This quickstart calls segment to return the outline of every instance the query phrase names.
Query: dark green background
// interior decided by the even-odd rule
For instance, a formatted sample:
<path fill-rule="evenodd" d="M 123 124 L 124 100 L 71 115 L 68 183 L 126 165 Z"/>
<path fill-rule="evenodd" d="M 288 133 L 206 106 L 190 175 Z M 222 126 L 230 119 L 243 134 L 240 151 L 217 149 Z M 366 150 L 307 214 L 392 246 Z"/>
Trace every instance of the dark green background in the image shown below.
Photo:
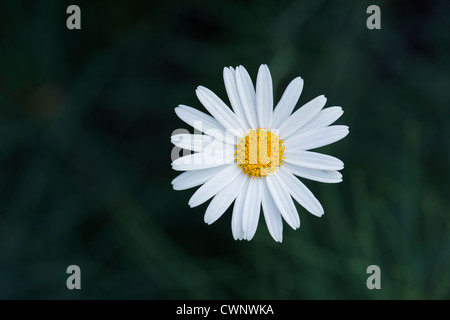
<path fill-rule="evenodd" d="M 150 1 L 0 1 L 0 298 L 17 299 L 142 298 L 149 299 L 170 298 L 333 299 L 450 298 L 450 212 L 449 208 L 450 102 L 450 3 L 446 1 L 227 1 L 158 2 Z M 338 123 L 349 125 L 351 134 L 342 141 L 321 150 L 341 158 L 345 164 L 343 183 L 334 185 L 305 181 L 323 205 L 326 213 L 320 220 L 299 207 L 302 226 L 295 232 L 285 224 L 283 244 L 274 243 L 262 219 L 252 242 L 233 241 L 230 211 L 210 227 L 202 222 L 206 204 L 191 210 L 186 203 L 193 191 L 172 191 L 170 181 L 178 174 L 170 169 L 171 132 L 187 126 L 175 116 L 174 107 L 181 103 L 203 109 L 193 93 L 197 85 L 205 85 L 227 101 L 222 78 L 223 66 L 244 65 L 255 80 L 258 66 L 267 62 L 274 80 L 274 96 L 278 100 L 289 81 L 299 75 L 306 81 L 299 105 L 323 93 L 328 97 L 327 106 L 340 105 L 346 111 Z M 66 289 L 66 267 L 74 263 L 82 267 L 82 291 Z M 69 31 L 66 26 L 68 4 L 79 4 L 82 14 L 82 30 Z M 366 7 L 375 3 L 381 7 L 382 30 L 366 29 Z M 373 263 L 381 268 L 381 290 L 366 289 L 366 268 Z"/>

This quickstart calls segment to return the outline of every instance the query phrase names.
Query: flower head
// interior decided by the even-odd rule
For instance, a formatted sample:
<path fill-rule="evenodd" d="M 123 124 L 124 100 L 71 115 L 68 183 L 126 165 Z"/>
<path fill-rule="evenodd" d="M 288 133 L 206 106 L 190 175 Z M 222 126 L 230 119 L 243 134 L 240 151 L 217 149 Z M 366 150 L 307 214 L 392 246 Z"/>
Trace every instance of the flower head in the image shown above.
<path fill-rule="evenodd" d="M 296 176 L 311 180 L 328 183 L 337 183 L 342 181 L 342 175 L 337 171 L 343 169 L 343 162 L 331 156 L 309 151 L 338 141 L 348 134 L 348 127 L 341 125 L 329 126 L 343 114 L 341 107 L 331 107 L 323 109 L 327 99 L 323 96 L 319 96 L 292 113 L 303 89 L 303 81 L 300 77 L 296 78 L 289 84 L 277 105 L 273 109 L 272 79 L 267 65 L 260 65 L 256 83 L 256 90 L 248 73 L 244 67 L 224 68 L 224 75 L 225 86 L 232 109 L 209 89 L 199 86 L 196 91 L 197 96 L 211 116 L 188 106 L 180 105 L 174 110 L 179 117 L 202 134 L 174 134 L 171 139 L 175 146 L 195 152 L 173 160 L 172 165 L 174 170 L 185 171 L 172 181 L 175 190 L 182 190 L 202 185 L 189 200 L 190 207 L 197 206 L 211 199 L 204 217 L 205 223 L 212 224 L 234 203 L 232 217 L 232 232 L 235 239 L 251 240 L 256 231 L 262 209 L 269 232 L 276 241 L 282 242 L 282 217 L 294 230 L 300 226 L 300 220 L 293 199 L 312 214 L 321 217 L 324 212 L 320 203 L 311 192 Z"/>

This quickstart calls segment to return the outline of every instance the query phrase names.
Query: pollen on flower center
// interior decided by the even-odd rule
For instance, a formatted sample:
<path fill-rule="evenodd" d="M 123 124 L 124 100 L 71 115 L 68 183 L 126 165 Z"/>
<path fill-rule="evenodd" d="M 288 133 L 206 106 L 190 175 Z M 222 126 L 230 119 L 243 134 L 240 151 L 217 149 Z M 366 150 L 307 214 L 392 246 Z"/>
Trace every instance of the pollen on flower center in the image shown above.
<path fill-rule="evenodd" d="M 238 144 L 236 144 L 236 151 L 235 153 L 237 165 L 241 168 L 244 173 L 254 178 L 256 177 L 260 178 L 267 175 L 272 172 L 276 172 L 277 168 L 282 165 L 283 155 L 285 149 L 282 145 L 283 141 L 280 140 L 280 136 L 265 129 L 259 128 L 256 130 L 250 130 L 248 134 L 243 138 L 239 139 Z"/>

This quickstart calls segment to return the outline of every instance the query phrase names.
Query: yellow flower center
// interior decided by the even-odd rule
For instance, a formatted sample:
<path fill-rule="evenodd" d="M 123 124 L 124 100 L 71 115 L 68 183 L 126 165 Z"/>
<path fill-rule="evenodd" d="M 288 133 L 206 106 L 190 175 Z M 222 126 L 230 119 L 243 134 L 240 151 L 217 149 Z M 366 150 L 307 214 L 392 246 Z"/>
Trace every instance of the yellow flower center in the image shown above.
<path fill-rule="evenodd" d="M 280 136 L 264 129 L 260 128 L 256 130 L 250 130 L 248 134 L 243 138 L 239 138 L 235 153 L 237 165 L 241 168 L 244 173 L 254 178 L 256 177 L 260 178 L 267 175 L 272 172 L 276 172 L 277 168 L 282 165 L 283 155 L 285 149 L 282 145 L 283 141 L 280 140 Z"/>

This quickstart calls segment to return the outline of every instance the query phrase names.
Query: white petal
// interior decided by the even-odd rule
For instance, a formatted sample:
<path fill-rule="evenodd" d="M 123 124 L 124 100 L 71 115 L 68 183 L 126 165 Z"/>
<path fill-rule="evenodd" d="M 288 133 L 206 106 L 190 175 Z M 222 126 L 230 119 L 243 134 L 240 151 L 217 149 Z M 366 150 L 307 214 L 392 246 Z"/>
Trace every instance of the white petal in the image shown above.
<path fill-rule="evenodd" d="M 193 195 L 190 199 L 188 203 L 191 208 L 195 207 L 202 204 L 208 200 L 233 181 L 242 171 L 236 165 L 232 164 L 227 166 L 220 172 L 199 188 Z"/>
<path fill-rule="evenodd" d="M 294 151 L 286 149 L 285 154 L 285 161 L 292 164 L 303 167 L 315 169 L 330 170 L 339 170 L 343 169 L 344 165 L 342 161 L 334 157 L 327 155 L 309 151 Z"/>
<path fill-rule="evenodd" d="M 296 133 L 287 138 L 284 143 L 285 148 L 291 150 L 299 149 L 300 150 L 308 150 L 318 148 L 335 142 L 340 140 L 346 136 L 349 132 L 348 127 L 343 125 L 337 125 L 333 126 L 325 127 L 322 128 L 314 129 L 301 133 Z"/>
<path fill-rule="evenodd" d="M 232 67 L 226 68 L 225 66 L 223 73 L 224 81 L 226 89 L 232 108 L 237 116 L 241 121 L 244 125 L 246 129 L 250 127 L 247 121 L 245 113 L 239 95 L 238 88 L 237 88 L 235 71 Z"/>
<path fill-rule="evenodd" d="M 224 169 L 222 165 L 217 167 L 200 170 L 196 170 L 188 171 L 182 173 L 175 178 L 172 183 L 174 190 L 183 190 L 198 186 L 204 183 L 209 180 L 217 174 Z"/>
<path fill-rule="evenodd" d="M 179 171 L 197 170 L 215 167 L 227 164 L 233 162 L 235 158 L 234 154 L 234 150 L 230 148 L 231 149 L 219 150 L 215 150 L 211 152 L 207 152 L 197 153 L 192 154 L 181 157 L 172 162 L 172 169 Z"/>
<path fill-rule="evenodd" d="M 245 197 L 245 192 L 240 192 L 242 193 L 239 193 L 234 204 L 231 223 L 232 227 L 232 233 L 235 240 L 242 240 L 243 238 L 242 216 L 243 214 L 243 204 Z M 250 179 L 246 179 L 245 186 L 244 184 L 243 190 L 246 190 L 248 186 Z"/>
<path fill-rule="evenodd" d="M 267 185 L 269 189 L 273 199 L 277 206 L 281 214 L 285 220 L 294 230 L 300 227 L 300 219 L 294 203 L 290 195 L 287 190 L 287 188 L 281 179 L 280 179 L 278 174 L 273 174 L 266 177 Z"/>
<path fill-rule="evenodd" d="M 224 141 L 231 144 L 235 144 L 235 142 L 232 135 L 228 134 L 227 136 L 225 129 L 217 120 L 210 116 L 198 110 L 188 106 L 184 105 L 179 105 L 175 110 L 178 117 L 192 127 L 200 131 L 208 134 L 216 138 L 217 140 Z"/>
<path fill-rule="evenodd" d="M 222 216 L 222 215 L 236 198 L 238 194 L 242 191 L 247 178 L 244 174 L 239 174 L 231 183 L 216 194 L 210 203 L 205 213 L 204 219 L 205 223 L 210 224 L 214 223 L 218 219 Z"/>
<path fill-rule="evenodd" d="M 317 115 L 326 103 L 326 99 L 324 95 L 317 97 L 304 105 L 290 116 L 280 127 L 280 136 L 282 140 L 284 140 L 299 129 Z"/>
<path fill-rule="evenodd" d="M 213 138 L 207 135 L 193 134 L 177 134 L 172 136 L 171 137 L 171 142 L 177 147 L 197 152 L 201 152 L 202 151 L 204 146 L 208 145 L 213 139 Z"/>
<path fill-rule="evenodd" d="M 293 174 L 310 180 L 327 183 L 338 183 L 342 181 L 342 174 L 335 170 L 325 170 L 305 168 L 288 163 L 284 163 L 283 166 L 287 169 Z"/>
<path fill-rule="evenodd" d="M 211 136 L 204 134 L 203 135 L 197 134 L 177 134 L 171 137 L 171 142 L 177 147 L 196 152 L 212 152 L 221 151 L 225 152 L 228 150 L 235 151 L 235 146 L 231 144 L 218 140 Z"/>
<path fill-rule="evenodd" d="M 242 228 L 243 226 L 243 238 L 247 240 L 251 240 L 255 234 L 258 224 L 260 214 L 261 200 L 261 179 L 250 179 L 247 189 L 243 205 Z"/>
<path fill-rule="evenodd" d="M 335 122 L 343 113 L 342 107 L 335 106 L 333 107 L 329 107 L 324 109 L 320 111 L 318 115 L 313 118 L 312 120 L 307 123 L 300 129 L 295 133 L 297 134 L 311 130 L 328 126 Z"/>
<path fill-rule="evenodd" d="M 273 107 L 273 97 L 272 78 L 269 69 L 266 65 L 261 65 L 258 73 L 256 87 L 256 101 L 258 120 L 260 128 L 269 128 L 272 119 Z"/>
<path fill-rule="evenodd" d="M 235 135 L 242 138 L 245 127 L 243 123 L 240 120 L 218 96 L 210 90 L 202 86 L 199 86 L 196 91 L 197 96 L 200 101 L 204 106 L 213 116 L 213 117 L 227 129 Z"/>
<path fill-rule="evenodd" d="M 256 95 L 254 87 L 251 79 L 246 69 L 242 66 L 238 66 L 236 69 L 236 81 L 241 103 L 245 112 L 247 121 L 251 128 L 255 129 L 259 128 L 258 123 L 256 108 Z"/>
<path fill-rule="evenodd" d="M 271 126 L 271 128 L 275 129 L 279 129 L 281 125 L 284 121 L 288 119 L 296 105 L 301 94 L 303 87 L 303 79 L 300 77 L 298 77 L 291 81 L 291 82 L 288 86 L 284 92 L 282 97 L 276 107 L 274 111 Z"/>
<path fill-rule="evenodd" d="M 282 233 L 283 227 L 281 215 L 276 205 L 268 188 L 266 180 L 264 180 L 262 184 L 262 206 L 267 227 L 270 233 L 274 240 L 281 243 L 282 241 Z"/>
<path fill-rule="evenodd" d="M 308 211 L 314 215 L 320 217 L 325 213 L 319 201 L 315 197 L 309 189 L 298 179 L 288 171 L 285 168 L 281 167 L 278 173 L 280 177 L 288 188 L 289 192 L 294 199 Z"/>

